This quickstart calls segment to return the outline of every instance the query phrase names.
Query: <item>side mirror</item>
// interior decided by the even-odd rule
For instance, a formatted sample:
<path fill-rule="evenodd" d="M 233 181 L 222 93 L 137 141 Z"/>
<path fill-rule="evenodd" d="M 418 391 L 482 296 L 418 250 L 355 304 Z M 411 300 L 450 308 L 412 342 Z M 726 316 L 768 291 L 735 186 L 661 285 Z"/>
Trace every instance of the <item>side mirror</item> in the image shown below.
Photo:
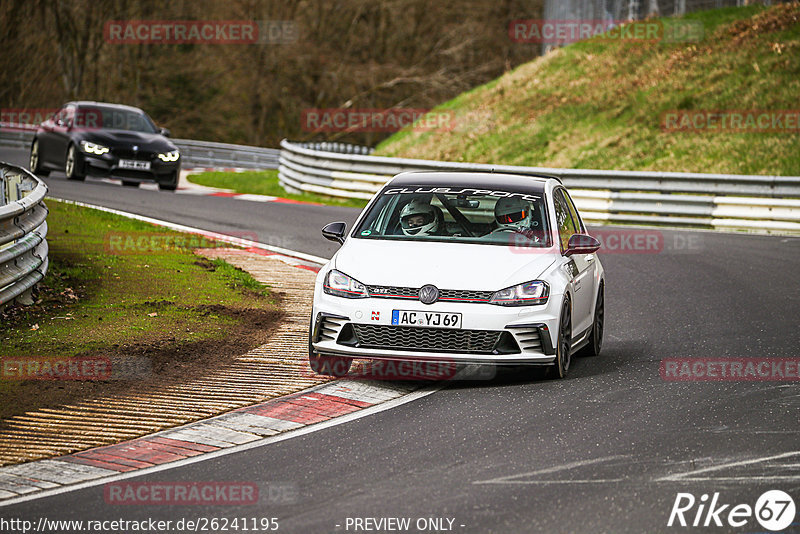
<path fill-rule="evenodd" d="M 346 231 L 346 223 L 342 222 L 334 222 L 326 225 L 322 230 L 322 234 L 326 239 L 337 242 L 343 244 Z"/>
<path fill-rule="evenodd" d="M 587 234 L 573 234 L 569 240 L 567 249 L 565 252 L 565 256 L 570 256 L 576 254 L 589 254 L 595 252 L 601 248 L 601 243 L 595 238 Z"/>
<path fill-rule="evenodd" d="M 160 128 L 159 131 L 159 133 L 165 137 L 169 137 L 171 136 L 171 132 L 169 129 L 165 128 Z"/>

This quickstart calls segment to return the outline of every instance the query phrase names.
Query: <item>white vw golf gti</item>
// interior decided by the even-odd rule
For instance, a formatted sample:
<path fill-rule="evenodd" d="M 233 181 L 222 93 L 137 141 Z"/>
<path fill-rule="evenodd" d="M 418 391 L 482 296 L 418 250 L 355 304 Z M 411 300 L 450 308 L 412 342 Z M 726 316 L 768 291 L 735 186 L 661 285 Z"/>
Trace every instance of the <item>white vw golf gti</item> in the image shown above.
<path fill-rule="evenodd" d="M 345 222 L 330 223 L 322 230 L 325 237 L 343 245 L 320 271 L 316 281 L 309 337 L 310 364 L 316 372 L 340 376 L 346 374 L 354 358 L 509 365 L 531 364 L 552 366 L 556 378 L 566 376 L 573 354 L 597 355 L 601 349 L 604 318 L 604 273 L 596 253 L 601 244 L 589 235 L 567 191 L 555 177 L 456 172 L 400 173 L 381 189 L 365 208 L 348 235 Z"/>

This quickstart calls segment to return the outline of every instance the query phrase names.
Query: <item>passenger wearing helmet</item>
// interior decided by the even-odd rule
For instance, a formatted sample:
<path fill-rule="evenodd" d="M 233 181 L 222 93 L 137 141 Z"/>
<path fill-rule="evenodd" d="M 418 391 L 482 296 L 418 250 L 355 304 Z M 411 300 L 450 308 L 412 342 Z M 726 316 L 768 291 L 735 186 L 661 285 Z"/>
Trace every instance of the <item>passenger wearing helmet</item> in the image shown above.
<path fill-rule="evenodd" d="M 427 200 L 419 198 L 414 198 L 403 207 L 401 211 L 400 218 L 401 227 L 404 234 L 410 236 L 420 236 L 438 235 L 442 223 L 439 209 L 430 204 Z"/>
<path fill-rule="evenodd" d="M 498 226 L 493 232 L 508 231 L 517 231 L 519 232 L 531 229 L 531 207 L 530 203 L 517 197 L 502 197 L 496 203 L 494 209 L 495 220 Z"/>

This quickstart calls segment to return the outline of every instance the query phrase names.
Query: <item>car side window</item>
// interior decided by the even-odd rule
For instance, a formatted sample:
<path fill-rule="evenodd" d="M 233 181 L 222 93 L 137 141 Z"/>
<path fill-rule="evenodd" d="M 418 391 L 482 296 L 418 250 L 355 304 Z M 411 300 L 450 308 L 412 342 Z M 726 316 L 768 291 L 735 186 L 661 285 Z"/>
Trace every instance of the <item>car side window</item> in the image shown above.
<path fill-rule="evenodd" d="M 61 108 L 58 112 L 57 111 L 53 117 L 53 123 L 59 126 L 63 125 L 66 119 L 66 108 Z"/>
<path fill-rule="evenodd" d="M 559 189 L 554 192 L 554 204 L 556 216 L 556 222 L 558 229 L 562 252 L 567 250 L 570 237 L 577 232 L 568 207 L 561 190 Z"/>
<path fill-rule="evenodd" d="M 568 192 L 565 190 L 560 190 L 563 194 L 568 205 L 572 218 L 574 222 L 577 233 L 586 233 L 585 227 L 582 220 L 579 215 L 572 199 Z"/>
<path fill-rule="evenodd" d="M 62 111 L 60 115 L 62 120 L 61 125 L 67 127 L 71 127 L 74 119 L 75 109 L 73 106 L 66 106 Z"/>

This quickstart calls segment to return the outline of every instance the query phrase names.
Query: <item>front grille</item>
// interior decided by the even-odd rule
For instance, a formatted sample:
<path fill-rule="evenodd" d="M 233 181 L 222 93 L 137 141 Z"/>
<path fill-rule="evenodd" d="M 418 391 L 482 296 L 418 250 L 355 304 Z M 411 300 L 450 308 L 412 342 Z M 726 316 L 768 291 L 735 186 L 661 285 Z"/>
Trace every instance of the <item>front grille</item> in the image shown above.
<path fill-rule="evenodd" d="M 417 351 L 422 351 L 485 354 L 494 354 L 503 331 L 444 329 L 416 327 L 353 324 L 357 346 L 366 348 Z M 506 353 L 506 349 L 501 352 Z"/>
<path fill-rule="evenodd" d="M 490 291 L 462 290 L 440 290 L 440 300 L 466 301 L 467 302 L 488 302 L 491 298 L 494 292 Z"/>
<path fill-rule="evenodd" d="M 152 159 L 156 155 L 149 151 L 145 151 L 141 150 L 137 151 L 134 151 L 128 148 L 113 148 L 112 153 L 116 156 L 121 159 L 140 160 L 148 161 Z"/>
<path fill-rule="evenodd" d="M 380 298 L 393 298 L 418 299 L 418 295 L 419 289 L 405 287 L 389 286 L 368 286 L 368 291 L 371 297 Z"/>
<path fill-rule="evenodd" d="M 477 303 L 484 303 L 490 300 L 494 292 L 490 291 L 462 290 L 441 289 L 439 299 L 441 301 L 453 301 Z M 419 297 L 419 288 L 415 288 L 391 286 L 368 286 L 368 291 L 371 297 L 378 298 L 417 300 Z"/>

